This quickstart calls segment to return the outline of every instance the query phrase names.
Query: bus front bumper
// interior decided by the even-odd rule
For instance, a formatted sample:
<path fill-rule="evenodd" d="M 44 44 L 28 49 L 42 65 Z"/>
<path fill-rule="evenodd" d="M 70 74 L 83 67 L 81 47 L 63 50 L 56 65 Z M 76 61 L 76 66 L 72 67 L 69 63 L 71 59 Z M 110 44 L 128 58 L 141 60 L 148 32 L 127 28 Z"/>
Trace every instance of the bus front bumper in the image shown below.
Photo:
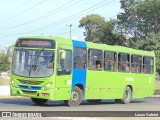
<path fill-rule="evenodd" d="M 22 89 L 15 87 L 14 88 L 11 84 L 10 86 L 10 95 L 13 96 L 21 96 L 30 97 L 37 98 L 48 99 L 53 100 L 54 98 L 54 89 L 44 90 L 34 90 Z"/>

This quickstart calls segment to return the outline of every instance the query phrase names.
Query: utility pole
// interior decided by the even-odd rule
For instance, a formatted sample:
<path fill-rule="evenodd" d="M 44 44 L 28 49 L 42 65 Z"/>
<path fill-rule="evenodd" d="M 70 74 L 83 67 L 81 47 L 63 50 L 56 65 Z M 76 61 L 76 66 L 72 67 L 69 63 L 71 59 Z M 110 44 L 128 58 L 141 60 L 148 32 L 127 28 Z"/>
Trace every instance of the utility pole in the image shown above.
<path fill-rule="evenodd" d="M 65 26 L 68 26 L 70 29 L 70 39 L 72 39 L 71 32 L 71 30 L 72 24 L 68 25 Z"/>

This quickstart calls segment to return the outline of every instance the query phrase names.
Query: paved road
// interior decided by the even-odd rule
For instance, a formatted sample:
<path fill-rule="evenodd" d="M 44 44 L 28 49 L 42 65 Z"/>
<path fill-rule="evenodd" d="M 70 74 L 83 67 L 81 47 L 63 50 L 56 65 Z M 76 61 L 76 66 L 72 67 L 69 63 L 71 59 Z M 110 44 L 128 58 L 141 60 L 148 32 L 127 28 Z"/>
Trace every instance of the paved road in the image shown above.
<path fill-rule="evenodd" d="M 73 107 L 65 106 L 63 102 L 64 101 L 48 101 L 45 105 L 41 106 L 38 106 L 33 103 L 32 102 L 30 99 L 26 98 L 9 99 L 1 98 L 0 101 L 0 111 L 22 111 L 20 110 L 27 111 L 160 111 L 160 97 L 151 97 L 153 98 L 138 99 L 134 100 L 129 104 L 123 104 L 115 103 L 115 101 L 113 100 L 103 100 L 100 104 L 92 105 L 85 101 L 83 101 L 81 105 L 78 107 Z"/>
<path fill-rule="evenodd" d="M 36 111 L 49 111 L 49 113 L 47 113 L 53 117 L 55 117 L 57 118 L 53 118 L 54 120 L 58 119 L 62 119 L 58 116 L 54 116 L 55 114 L 55 113 L 58 114 L 62 112 L 55 112 L 58 111 L 97 111 L 160 111 L 160 101 L 160 97 L 151 97 L 153 98 L 138 99 L 134 100 L 129 104 L 123 104 L 115 103 L 115 101 L 113 100 L 103 100 L 100 104 L 94 105 L 89 104 L 87 101 L 83 101 L 81 105 L 78 107 L 73 107 L 65 106 L 63 102 L 64 101 L 48 101 L 45 105 L 41 106 L 38 106 L 33 103 L 32 102 L 30 99 L 26 98 L 7 99 L 3 98 L 0 99 L 0 111 L 16 111 L 20 112 L 25 111 L 31 112 L 30 111 L 38 112 Z M 100 115 L 101 112 L 87 112 L 77 112 L 73 114 L 79 114 L 77 115 L 81 117 L 84 116 L 82 115 L 86 113 L 91 116 L 97 114 L 96 115 L 100 114 L 99 115 L 98 120 L 99 118 L 100 117 L 104 117 Z M 64 116 L 62 116 L 63 117 L 67 115 L 69 113 L 63 113 Z M 160 112 L 159 112 L 159 116 L 155 119 L 159 119 L 160 115 Z M 74 119 L 66 118 L 72 120 L 77 120 L 75 117 Z M 126 115 L 129 113 L 125 112 L 125 116 Z M 114 114 L 117 115 L 121 113 L 119 113 Z M 117 118 L 113 118 L 114 120 Z M 148 119 L 151 120 L 153 119 Z M 156 112 L 152 112 L 154 113 Z M 52 114 L 54 113 L 54 115 Z M 87 117 L 86 115 L 85 117 Z M 97 118 L 95 119 L 97 120 Z M 103 119 L 105 118 L 101 118 Z M 109 114 L 110 116 L 110 113 Z M 61 114 L 60 116 L 61 117 Z"/>

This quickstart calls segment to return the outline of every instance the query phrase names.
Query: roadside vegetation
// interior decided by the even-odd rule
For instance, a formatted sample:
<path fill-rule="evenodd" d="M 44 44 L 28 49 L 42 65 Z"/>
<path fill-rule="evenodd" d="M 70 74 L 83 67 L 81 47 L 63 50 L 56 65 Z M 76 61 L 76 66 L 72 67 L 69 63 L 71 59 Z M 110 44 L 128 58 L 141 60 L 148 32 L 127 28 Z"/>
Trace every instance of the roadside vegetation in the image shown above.
<path fill-rule="evenodd" d="M 121 6 L 122 11 L 117 15 L 117 19 L 108 19 L 101 16 L 97 14 L 90 14 L 81 18 L 79 22 L 79 26 L 80 28 L 84 28 L 85 32 L 84 31 L 85 40 L 88 41 L 98 43 L 102 43 L 112 45 L 118 45 L 137 49 L 149 51 L 154 51 L 156 55 L 156 69 L 159 74 L 160 74 L 160 0 L 120 0 Z M 0 51 L 0 73 L 5 72 L 9 73 L 10 71 L 10 67 L 12 62 L 11 60 L 13 53 L 13 45 L 9 47 L 4 51 Z M 155 94 L 160 93 L 160 81 L 156 81 L 156 90 Z M 6 78 L 0 78 L 0 85 L 3 84 L 8 84 L 7 80 L 4 79 Z"/>

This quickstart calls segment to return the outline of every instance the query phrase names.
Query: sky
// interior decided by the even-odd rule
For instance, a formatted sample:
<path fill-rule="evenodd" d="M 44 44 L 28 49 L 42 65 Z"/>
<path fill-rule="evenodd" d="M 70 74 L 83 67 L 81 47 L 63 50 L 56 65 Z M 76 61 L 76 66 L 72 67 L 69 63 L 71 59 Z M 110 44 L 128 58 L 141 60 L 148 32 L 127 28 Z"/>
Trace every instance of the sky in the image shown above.
<path fill-rule="evenodd" d="M 79 28 L 78 26 L 81 19 L 83 17 L 90 14 L 96 14 L 100 15 L 106 19 L 107 20 L 112 19 L 116 19 L 116 15 L 121 11 L 120 6 L 120 0 L 0 0 L 0 35 L 0 50 L 3 50 L 9 46 L 13 44 L 14 44 L 18 37 L 25 36 L 31 36 L 31 35 L 35 36 L 39 35 L 48 36 L 57 36 L 61 37 L 70 38 L 70 27 L 69 27 L 72 23 L 71 29 L 71 33 L 72 39 L 82 40 L 83 42 L 84 38 L 83 33 L 85 31 L 83 28 Z"/>

